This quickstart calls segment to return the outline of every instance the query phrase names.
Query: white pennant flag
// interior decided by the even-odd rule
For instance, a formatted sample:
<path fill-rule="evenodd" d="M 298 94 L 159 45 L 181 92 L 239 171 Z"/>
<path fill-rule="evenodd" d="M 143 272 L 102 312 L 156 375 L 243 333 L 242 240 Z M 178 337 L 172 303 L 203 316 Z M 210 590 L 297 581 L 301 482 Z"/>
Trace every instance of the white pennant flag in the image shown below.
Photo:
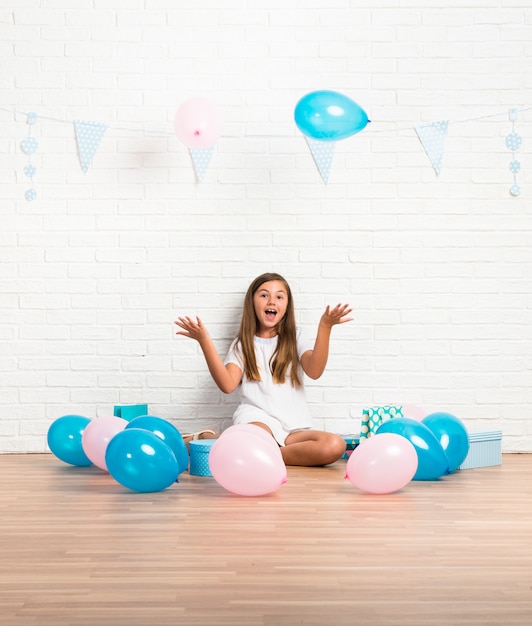
<path fill-rule="evenodd" d="M 419 139 L 437 175 L 439 175 L 441 171 L 444 153 L 444 147 L 448 124 L 448 120 L 444 120 L 428 124 L 414 126 Z"/>
<path fill-rule="evenodd" d="M 316 165 L 325 184 L 327 184 L 335 150 L 335 142 L 316 140 L 305 136 L 308 145 Z"/>
<path fill-rule="evenodd" d="M 214 152 L 215 147 L 214 145 L 204 149 L 189 149 L 191 157 L 196 174 L 198 182 L 202 182 L 205 175 L 208 169 L 210 162 L 212 156 Z"/>
<path fill-rule="evenodd" d="M 87 173 L 89 167 L 101 141 L 108 127 L 107 124 L 87 121 L 75 120 L 74 124 L 76 135 L 81 166 L 84 173 Z"/>

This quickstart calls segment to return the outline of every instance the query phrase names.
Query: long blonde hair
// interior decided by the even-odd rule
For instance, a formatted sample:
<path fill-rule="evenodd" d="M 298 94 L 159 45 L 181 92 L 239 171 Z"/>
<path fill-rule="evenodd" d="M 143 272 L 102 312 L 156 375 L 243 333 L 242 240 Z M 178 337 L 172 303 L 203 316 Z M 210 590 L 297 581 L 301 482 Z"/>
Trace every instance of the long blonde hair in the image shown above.
<path fill-rule="evenodd" d="M 295 387 L 301 387 L 302 383 L 299 373 L 299 361 L 297 352 L 296 327 L 294 308 L 291 290 L 286 280 L 280 275 L 276 273 L 266 273 L 257 277 L 250 285 L 245 296 L 239 333 L 237 338 L 242 351 L 244 367 L 244 373 L 248 380 L 259 382 L 261 379 L 256 360 L 254 338 L 258 329 L 258 322 L 254 307 L 254 296 L 256 292 L 264 283 L 276 280 L 282 282 L 287 292 L 288 301 L 285 315 L 276 327 L 278 339 L 277 345 L 269 363 L 274 383 L 284 384 L 289 373 L 291 385 Z"/>

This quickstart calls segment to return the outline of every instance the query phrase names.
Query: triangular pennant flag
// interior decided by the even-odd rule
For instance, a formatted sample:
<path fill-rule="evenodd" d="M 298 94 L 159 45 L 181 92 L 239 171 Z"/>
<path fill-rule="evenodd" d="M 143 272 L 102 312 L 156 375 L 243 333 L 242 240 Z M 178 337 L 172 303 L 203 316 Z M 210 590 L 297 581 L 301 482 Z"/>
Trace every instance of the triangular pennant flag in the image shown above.
<path fill-rule="evenodd" d="M 448 120 L 422 125 L 414 126 L 419 139 L 422 144 L 427 155 L 437 175 L 440 175 L 444 153 L 444 147 L 448 124 Z"/>
<path fill-rule="evenodd" d="M 214 145 L 204 149 L 189 149 L 191 157 L 196 174 L 198 182 L 202 182 L 207 170 L 212 156 L 215 148 Z"/>
<path fill-rule="evenodd" d="M 80 161 L 83 172 L 86 173 L 102 139 L 108 127 L 107 124 L 85 121 L 75 120 L 74 123 L 78 147 Z"/>
<path fill-rule="evenodd" d="M 330 170 L 335 152 L 335 142 L 327 141 L 320 141 L 307 137 L 305 137 L 316 165 L 325 184 L 327 184 Z"/>

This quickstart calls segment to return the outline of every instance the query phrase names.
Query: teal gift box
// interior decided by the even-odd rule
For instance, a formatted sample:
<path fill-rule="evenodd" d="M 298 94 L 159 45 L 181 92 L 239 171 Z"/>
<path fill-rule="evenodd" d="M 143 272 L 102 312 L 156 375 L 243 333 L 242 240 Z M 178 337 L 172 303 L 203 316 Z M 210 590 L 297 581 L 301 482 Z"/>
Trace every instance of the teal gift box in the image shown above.
<path fill-rule="evenodd" d="M 501 448 L 502 438 L 502 431 L 486 431 L 482 432 L 469 433 L 469 438 L 470 448 L 464 462 L 460 465 L 458 469 L 469 469 L 492 466 L 502 465 L 502 452 Z"/>
<path fill-rule="evenodd" d="M 134 405 L 114 405 L 114 416 L 120 417 L 129 421 L 130 421 L 136 417 L 148 415 L 148 404 L 136 404 Z"/>
<path fill-rule="evenodd" d="M 190 459 L 189 472 L 191 475 L 204 476 L 212 476 L 209 465 L 208 459 L 212 446 L 218 439 L 204 439 L 202 440 L 193 440 L 189 442 L 190 452 Z"/>
<path fill-rule="evenodd" d="M 360 440 L 358 435 L 348 434 L 350 435 L 340 435 L 346 443 L 346 450 L 341 458 L 344 459 L 348 459 L 351 454 L 355 448 L 359 445 Z"/>

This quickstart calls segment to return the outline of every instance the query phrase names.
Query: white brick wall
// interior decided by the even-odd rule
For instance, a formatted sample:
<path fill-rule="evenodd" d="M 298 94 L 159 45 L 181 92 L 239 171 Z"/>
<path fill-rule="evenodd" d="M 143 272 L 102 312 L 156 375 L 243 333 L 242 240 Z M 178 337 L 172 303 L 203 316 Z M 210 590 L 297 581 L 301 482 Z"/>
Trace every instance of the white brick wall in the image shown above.
<path fill-rule="evenodd" d="M 532 117 L 532 102 L 532 8 L 529 1 L 368 2 L 365 7 L 352 0 L 280 1 L 88 0 L 23 0 L 0 3 L 0 171 L 2 227 L 0 231 L 0 452 L 45 451 L 48 425 L 62 414 L 77 413 L 91 417 L 111 414 L 115 404 L 148 402 L 152 413 L 172 420 L 181 430 L 229 424 L 236 398 L 222 396 L 213 384 L 196 343 L 174 336 L 173 321 L 178 314 L 200 314 L 223 354 L 237 329 L 243 293 L 254 276 L 269 270 L 281 271 L 292 283 L 300 322 L 312 334 L 325 304 L 348 300 L 355 308 L 356 322 L 334 329 L 328 370 L 320 380 L 308 382 L 308 396 L 318 426 L 343 432 L 356 432 L 363 406 L 386 403 L 408 403 L 456 414 L 470 430 L 503 429 L 503 450 L 532 452 L 532 221 L 531 217 Z M 301 96 L 316 89 L 332 89 L 350 96 L 365 108 L 372 122 L 361 134 L 338 143 L 328 185 L 323 184 L 303 137 L 294 126 L 293 109 Z M 203 184 L 197 184 L 188 151 L 173 134 L 173 116 L 181 102 L 199 95 L 215 100 L 224 115 L 224 129 Z M 437 178 L 413 129 L 415 124 L 450 119 L 442 174 Z M 102 121 L 110 126 L 86 176 L 80 168 L 72 120 Z M 521 108 L 516 128 L 523 137 L 519 197 L 509 196 L 508 108 Z M 34 202 L 25 201 L 27 156 L 20 150 L 29 110 L 40 116 L 32 131 L 40 146 L 32 161 L 38 169 L 34 182 L 39 195 Z"/>

